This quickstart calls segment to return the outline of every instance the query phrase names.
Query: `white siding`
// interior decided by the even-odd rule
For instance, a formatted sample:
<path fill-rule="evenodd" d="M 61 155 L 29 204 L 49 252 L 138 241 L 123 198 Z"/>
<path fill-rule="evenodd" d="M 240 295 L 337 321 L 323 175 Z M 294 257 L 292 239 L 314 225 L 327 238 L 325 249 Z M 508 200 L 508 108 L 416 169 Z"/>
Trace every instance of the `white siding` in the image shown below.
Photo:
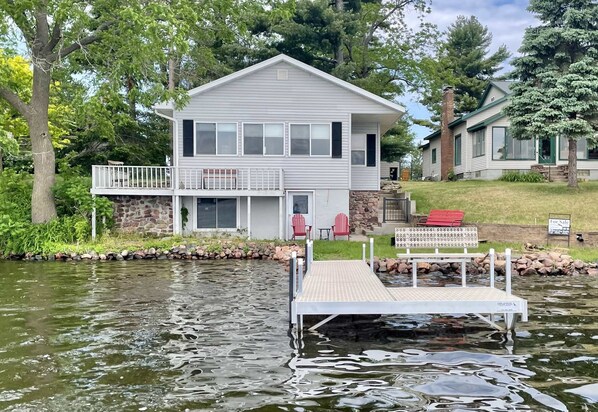
<path fill-rule="evenodd" d="M 505 96 L 505 93 L 500 90 L 494 86 L 492 86 L 481 107 L 485 106 Z"/>
<path fill-rule="evenodd" d="M 274 239 L 279 237 L 279 197 L 251 197 L 251 231 L 252 239 Z M 246 201 L 245 203 L 245 207 L 242 211 L 244 216 L 245 223 L 243 227 L 247 227 L 246 220 Z"/>
<path fill-rule="evenodd" d="M 423 150 L 422 159 L 422 170 L 424 178 L 432 178 L 435 180 L 440 180 L 440 158 L 441 154 L 440 141 L 439 137 L 431 140 L 427 149 Z M 432 150 L 436 148 L 436 163 L 432 163 Z"/>
<path fill-rule="evenodd" d="M 379 168 L 378 166 L 380 162 L 380 140 L 378 132 L 378 126 L 375 122 L 368 124 L 352 124 L 352 135 L 359 135 L 376 134 L 376 167 L 360 166 L 351 165 L 351 190 L 379 190 Z"/>
<path fill-rule="evenodd" d="M 317 228 L 330 228 L 334 223 L 334 219 L 338 213 L 344 213 L 349 216 L 349 190 L 315 190 L 315 218 L 313 230 L 313 237 L 317 238 L 319 234 Z"/>
<path fill-rule="evenodd" d="M 281 62 L 195 96 L 184 109 L 175 112 L 175 117 L 179 123 L 178 149 L 179 163 L 180 167 L 215 167 L 219 168 L 238 167 L 268 167 L 283 168 L 285 172 L 285 185 L 287 189 L 350 188 L 349 167 L 350 163 L 349 136 L 351 113 L 392 113 L 392 110 L 337 86 L 325 80 L 286 63 Z M 182 119 L 210 122 L 238 122 L 238 154 L 234 156 L 204 156 L 182 157 Z M 333 159 L 329 157 L 289 156 L 289 123 L 329 123 L 342 122 L 343 145 L 341 159 Z M 285 122 L 285 157 L 242 156 L 242 133 L 241 126 L 243 122 Z M 288 80 L 277 80 L 278 69 L 288 70 Z"/>

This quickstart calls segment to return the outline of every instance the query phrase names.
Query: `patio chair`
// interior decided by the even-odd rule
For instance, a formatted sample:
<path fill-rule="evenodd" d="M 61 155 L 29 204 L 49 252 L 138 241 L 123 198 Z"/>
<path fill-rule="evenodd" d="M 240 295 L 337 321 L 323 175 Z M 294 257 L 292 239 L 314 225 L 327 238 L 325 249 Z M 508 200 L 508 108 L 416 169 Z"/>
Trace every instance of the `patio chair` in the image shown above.
<path fill-rule="evenodd" d="M 335 218 L 334 224 L 331 229 L 332 229 L 333 239 L 336 240 L 336 236 L 347 236 L 348 241 L 350 237 L 350 229 L 348 217 L 343 213 L 338 213 Z"/>
<path fill-rule="evenodd" d="M 296 237 L 301 237 L 302 235 L 305 239 L 309 239 L 311 229 L 311 225 L 306 225 L 304 216 L 300 214 L 294 214 L 292 218 L 292 227 L 293 231 L 292 240 L 296 240 Z"/>

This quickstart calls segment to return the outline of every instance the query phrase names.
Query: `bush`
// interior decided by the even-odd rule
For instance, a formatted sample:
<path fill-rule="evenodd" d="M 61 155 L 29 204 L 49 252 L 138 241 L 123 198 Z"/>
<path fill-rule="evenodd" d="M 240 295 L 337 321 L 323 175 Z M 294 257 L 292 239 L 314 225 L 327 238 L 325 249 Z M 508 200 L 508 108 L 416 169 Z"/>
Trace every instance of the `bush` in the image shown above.
<path fill-rule="evenodd" d="M 540 173 L 536 172 L 532 172 L 522 173 L 515 171 L 509 171 L 504 174 L 498 179 L 499 181 L 514 182 L 536 183 L 540 183 L 545 182 L 544 176 Z"/>
<path fill-rule="evenodd" d="M 97 229 L 102 230 L 101 221 L 106 220 L 109 224 L 112 219 L 112 205 L 110 201 L 103 197 L 92 198 L 90 192 L 91 178 L 70 175 L 58 177 L 54 191 L 58 215 L 58 218 L 44 224 L 31 224 L 31 208 L 32 176 L 28 173 L 17 173 L 12 170 L 8 169 L 0 174 L 0 249 L 4 254 L 13 253 L 19 254 L 28 252 L 33 253 L 47 253 L 51 251 L 54 243 L 71 244 L 84 241 L 89 238 L 91 231 L 90 218 L 95 205 L 99 225 Z"/>

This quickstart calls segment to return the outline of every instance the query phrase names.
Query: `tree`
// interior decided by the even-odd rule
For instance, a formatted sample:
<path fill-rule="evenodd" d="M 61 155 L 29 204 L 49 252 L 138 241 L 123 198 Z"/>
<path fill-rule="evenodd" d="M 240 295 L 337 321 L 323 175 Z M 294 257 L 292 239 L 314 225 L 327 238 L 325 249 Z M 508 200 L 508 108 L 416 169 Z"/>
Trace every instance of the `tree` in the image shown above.
<path fill-rule="evenodd" d="M 417 148 L 414 141 L 415 137 L 414 133 L 410 130 L 410 122 L 403 117 L 395 126 L 389 130 L 381 140 L 381 160 L 388 162 L 396 162 L 413 153 Z"/>
<path fill-rule="evenodd" d="M 513 78 L 519 81 L 513 85 L 509 104 L 503 111 L 509 116 L 511 124 L 510 132 L 515 139 L 528 139 L 560 136 L 568 140 L 568 187 L 577 188 L 577 140 L 586 138 L 591 145 L 598 144 L 598 5 L 595 0 L 531 0 L 528 8 L 543 24 L 526 30 L 520 51 L 522 55 L 514 60 Z"/>
<path fill-rule="evenodd" d="M 0 42 L 17 37 L 27 46 L 33 68 L 30 98 L 22 98 L 5 76 L 0 76 L 0 97 L 10 104 L 28 124 L 34 167 L 34 179 L 32 197 L 32 223 L 46 222 L 57 216 L 52 191 L 55 180 L 55 155 L 49 123 L 50 87 L 60 68 L 68 69 L 70 74 L 76 74 L 80 64 L 69 65 L 78 51 L 84 51 L 85 59 L 93 63 L 96 69 L 100 66 L 111 68 L 103 72 L 102 81 L 110 80 L 110 84 L 121 83 L 123 73 L 135 74 L 129 78 L 131 87 L 124 90 L 134 103 L 140 90 L 149 90 L 155 94 L 167 95 L 160 83 L 150 82 L 156 78 L 155 66 L 166 59 L 166 52 L 173 43 L 180 48 L 185 48 L 184 34 L 191 26 L 190 21 L 196 21 L 195 8 L 185 0 L 156 1 L 92 0 L 74 2 L 70 0 L 5 0 L 0 3 Z M 84 74 L 92 85 L 94 71 L 85 70 Z M 173 34 L 172 27 L 178 27 L 178 32 Z M 7 67 L 1 67 L 0 72 L 7 71 Z M 189 20 L 182 21 L 180 15 Z"/>
<path fill-rule="evenodd" d="M 433 114 L 432 123 L 436 124 L 440 120 L 442 93 L 442 86 L 453 85 L 455 92 L 455 113 L 457 117 L 476 110 L 480 99 L 487 84 L 501 68 L 501 64 L 511 55 L 503 44 L 495 53 L 489 55 L 489 47 L 492 41 L 492 35 L 487 28 L 480 23 L 475 16 L 458 16 L 457 20 L 446 30 L 446 40 L 439 43 L 436 53 L 438 61 L 438 74 L 431 88 L 425 93 L 422 103 L 426 105 Z"/>
<path fill-rule="evenodd" d="M 258 61 L 278 53 L 283 53 L 383 97 L 393 100 L 406 91 L 419 89 L 427 81 L 428 69 L 420 63 L 426 58 L 426 48 L 433 37 L 433 27 L 423 21 L 416 31 L 406 24 L 405 15 L 408 11 L 413 11 L 421 17 L 428 12 L 428 0 L 357 0 L 345 2 L 341 7 L 339 1 L 315 0 L 298 0 L 291 19 L 268 20 L 264 17 L 255 19 L 251 28 L 252 34 L 261 43 L 247 54 Z"/>

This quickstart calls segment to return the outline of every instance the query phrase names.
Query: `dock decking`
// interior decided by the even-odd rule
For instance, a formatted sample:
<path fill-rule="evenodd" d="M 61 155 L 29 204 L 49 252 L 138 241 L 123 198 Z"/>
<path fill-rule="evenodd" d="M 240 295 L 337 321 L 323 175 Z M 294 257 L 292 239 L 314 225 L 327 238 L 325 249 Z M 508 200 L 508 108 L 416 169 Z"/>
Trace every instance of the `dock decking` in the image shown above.
<path fill-rule="evenodd" d="M 337 315 L 351 314 L 455 314 L 474 313 L 492 325 L 498 327 L 492 322 L 480 314 L 504 314 L 508 329 L 514 328 L 514 315 L 521 314 L 521 321 L 527 321 L 527 301 L 502 290 L 490 287 L 386 287 L 372 271 L 365 261 L 328 261 L 316 262 L 312 261 L 301 285 L 291 303 L 291 322 L 301 325 L 303 315 L 330 315 L 330 319 Z"/>

